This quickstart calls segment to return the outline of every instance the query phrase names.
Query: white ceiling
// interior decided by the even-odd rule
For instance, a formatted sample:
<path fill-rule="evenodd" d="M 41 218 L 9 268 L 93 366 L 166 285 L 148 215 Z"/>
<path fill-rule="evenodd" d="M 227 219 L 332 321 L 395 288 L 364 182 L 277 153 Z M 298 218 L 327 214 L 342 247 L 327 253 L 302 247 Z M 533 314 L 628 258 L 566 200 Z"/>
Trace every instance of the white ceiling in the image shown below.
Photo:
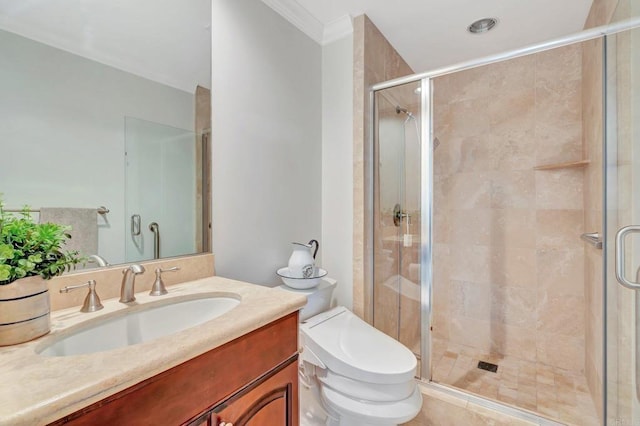
<path fill-rule="evenodd" d="M 194 93 L 196 85 L 210 87 L 210 40 L 211 0 L 110 0 L 106 1 L 84 0 L 0 0 L 0 28 L 134 74 L 189 92 Z"/>
<path fill-rule="evenodd" d="M 401 55 L 416 72 L 422 72 L 544 41 L 580 31 L 583 27 L 593 0 L 395 0 L 262 0 L 319 42 L 326 43 L 344 34 L 344 18 L 358 16 L 365 12 Z M 482 35 L 474 35 L 467 32 L 467 28 L 473 21 L 486 17 L 498 17 L 499 23 L 493 30 Z"/>
<path fill-rule="evenodd" d="M 318 42 L 323 44 L 344 36 L 352 31 L 351 18 L 366 13 L 414 70 L 420 72 L 558 37 L 582 29 L 592 0 L 336 0 L 262 0 Z M 0 0 L 0 28 L 62 49 L 188 92 L 193 92 L 196 85 L 210 86 L 210 22 L 211 0 Z M 465 30 L 471 22 L 482 17 L 496 17 L 500 22 L 493 31 L 483 35 L 471 35 Z"/>

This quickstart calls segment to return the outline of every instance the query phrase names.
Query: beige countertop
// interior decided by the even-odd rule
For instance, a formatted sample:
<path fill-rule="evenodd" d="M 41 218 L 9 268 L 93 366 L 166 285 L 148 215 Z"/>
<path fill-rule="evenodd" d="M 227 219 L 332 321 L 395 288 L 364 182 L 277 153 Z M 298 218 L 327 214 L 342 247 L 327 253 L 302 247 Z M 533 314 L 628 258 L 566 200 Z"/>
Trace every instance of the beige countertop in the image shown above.
<path fill-rule="evenodd" d="M 146 292 L 136 294 L 136 301 L 131 305 L 165 304 L 176 298 L 193 298 L 203 294 L 239 297 L 242 301 L 237 307 L 219 317 L 181 332 L 136 345 L 92 354 L 61 357 L 46 357 L 36 354 L 37 349 L 73 331 L 74 326 L 109 316 L 123 314 L 129 307 L 115 299 L 103 301 L 104 309 L 94 313 L 80 313 L 78 307 L 53 312 L 51 333 L 38 339 L 23 344 L 0 348 L 0 425 L 37 425 L 49 423 L 226 343 L 301 308 L 306 301 L 304 297 L 291 293 L 218 277 L 211 277 L 167 287 L 169 294 L 158 297 L 149 296 Z"/>

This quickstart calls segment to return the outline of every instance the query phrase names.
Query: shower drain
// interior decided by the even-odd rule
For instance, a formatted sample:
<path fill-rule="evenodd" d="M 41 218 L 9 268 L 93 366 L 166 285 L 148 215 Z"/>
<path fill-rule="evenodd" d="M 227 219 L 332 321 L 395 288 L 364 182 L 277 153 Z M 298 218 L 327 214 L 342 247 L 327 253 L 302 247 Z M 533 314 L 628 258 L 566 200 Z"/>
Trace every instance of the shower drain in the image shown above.
<path fill-rule="evenodd" d="M 496 373 L 498 368 L 498 365 L 491 363 L 482 361 L 478 361 L 478 368 L 487 371 L 491 372 Z"/>

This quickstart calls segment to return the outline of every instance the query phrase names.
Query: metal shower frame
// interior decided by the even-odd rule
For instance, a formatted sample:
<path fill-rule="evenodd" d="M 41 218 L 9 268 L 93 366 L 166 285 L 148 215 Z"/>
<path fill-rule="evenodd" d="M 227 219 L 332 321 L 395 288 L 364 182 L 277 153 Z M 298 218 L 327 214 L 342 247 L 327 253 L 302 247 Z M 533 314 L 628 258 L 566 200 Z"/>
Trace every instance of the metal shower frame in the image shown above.
<path fill-rule="evenodd" d="M 466 392 L 430 382 L 431 368 L 431 337 L 430 326 L 432 318 L 433 274 L 432 232 L 433 220 L 433 158 L 434 152 L 432 79 L 465 70 L 508 60 L 573 44 L 600 38 L 640 27 L 640 17 L 635 17 L 607 25 L 597 27 L 552 40 L 469 61 L 379 83 L 372 86 L 369 92 L 369 138 L 366 142 L 369 146 L 366 160 L 373 166 L 373 148 L 376 131 L 375 112 L 375 96 L 376 92 L 410 83 L 421 82 L 421 123 L 420 140 L 422 145 L 421 154 L 421 240 L 420 255 L 421 323 L 421 379 L 424 385 L 434 386 L 456 396 L 462 396 L 486 407 L 522 417 L 536 419 L 536 417 L 523 411 L 475 396 L 471 396 Z M 369 266 L 369 278 L 365 285 L 372 295 L 374 288 L 373 278 L 374 274 L 373 253 L 372 248 L 368 254 L 371 260 Z M 373 167 L 368 167 L 365 183 L 365 191 L 372 195 L 374 190 Z M 373 241 L 373 221 L 370 220 L 366 231 L 369 239 Z M 373 213 L 373 197 L 371 195 L 365 212 Z"/>

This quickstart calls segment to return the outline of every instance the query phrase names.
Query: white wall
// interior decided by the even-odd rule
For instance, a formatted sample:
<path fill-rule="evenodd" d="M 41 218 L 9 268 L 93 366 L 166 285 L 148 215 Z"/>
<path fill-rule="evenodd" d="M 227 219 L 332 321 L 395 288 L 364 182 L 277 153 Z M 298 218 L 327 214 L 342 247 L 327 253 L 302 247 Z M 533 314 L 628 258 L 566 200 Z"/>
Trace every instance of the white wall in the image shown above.
<path fill-rule="evenodd" d="M 321 239 L 322 81 L 321 47 L 261 2 L 254 0 L 213 0 L 212 13 L 212 183 L 213 251 L 216 256 L 216 270 L 218 275 L 266 285 L 280 284 L 274 271 L 287 264 L 292 241 L 306 242 L 312 239 Z"/>
<path fill-rule="evenodd" d="M 121 263 L 124 259 L 125 219 L 124 214 L 124 117 L 129 116 L 187 129 L 194 127 L 194 104 L 193 95 L 30 40 L 4 31 L 0 32 L 0 189 L 7 207 L 20 208 L 24 203 L 34 207 L 96 207 L 103 205 L 110 209 L 106 222 L 101 218 L 99 222 L 99 253 L 112 263 Z"/>
<path fill-rule="evenodd" d="M 322 241 L 322 254 L 323 266 L 338 283 L 335 295 L 338 304 L 351 308 L 353 299 L 352 295 L 353 243 L 353 37 L 350 36 L 324 46 L 322 57 Z"/>

